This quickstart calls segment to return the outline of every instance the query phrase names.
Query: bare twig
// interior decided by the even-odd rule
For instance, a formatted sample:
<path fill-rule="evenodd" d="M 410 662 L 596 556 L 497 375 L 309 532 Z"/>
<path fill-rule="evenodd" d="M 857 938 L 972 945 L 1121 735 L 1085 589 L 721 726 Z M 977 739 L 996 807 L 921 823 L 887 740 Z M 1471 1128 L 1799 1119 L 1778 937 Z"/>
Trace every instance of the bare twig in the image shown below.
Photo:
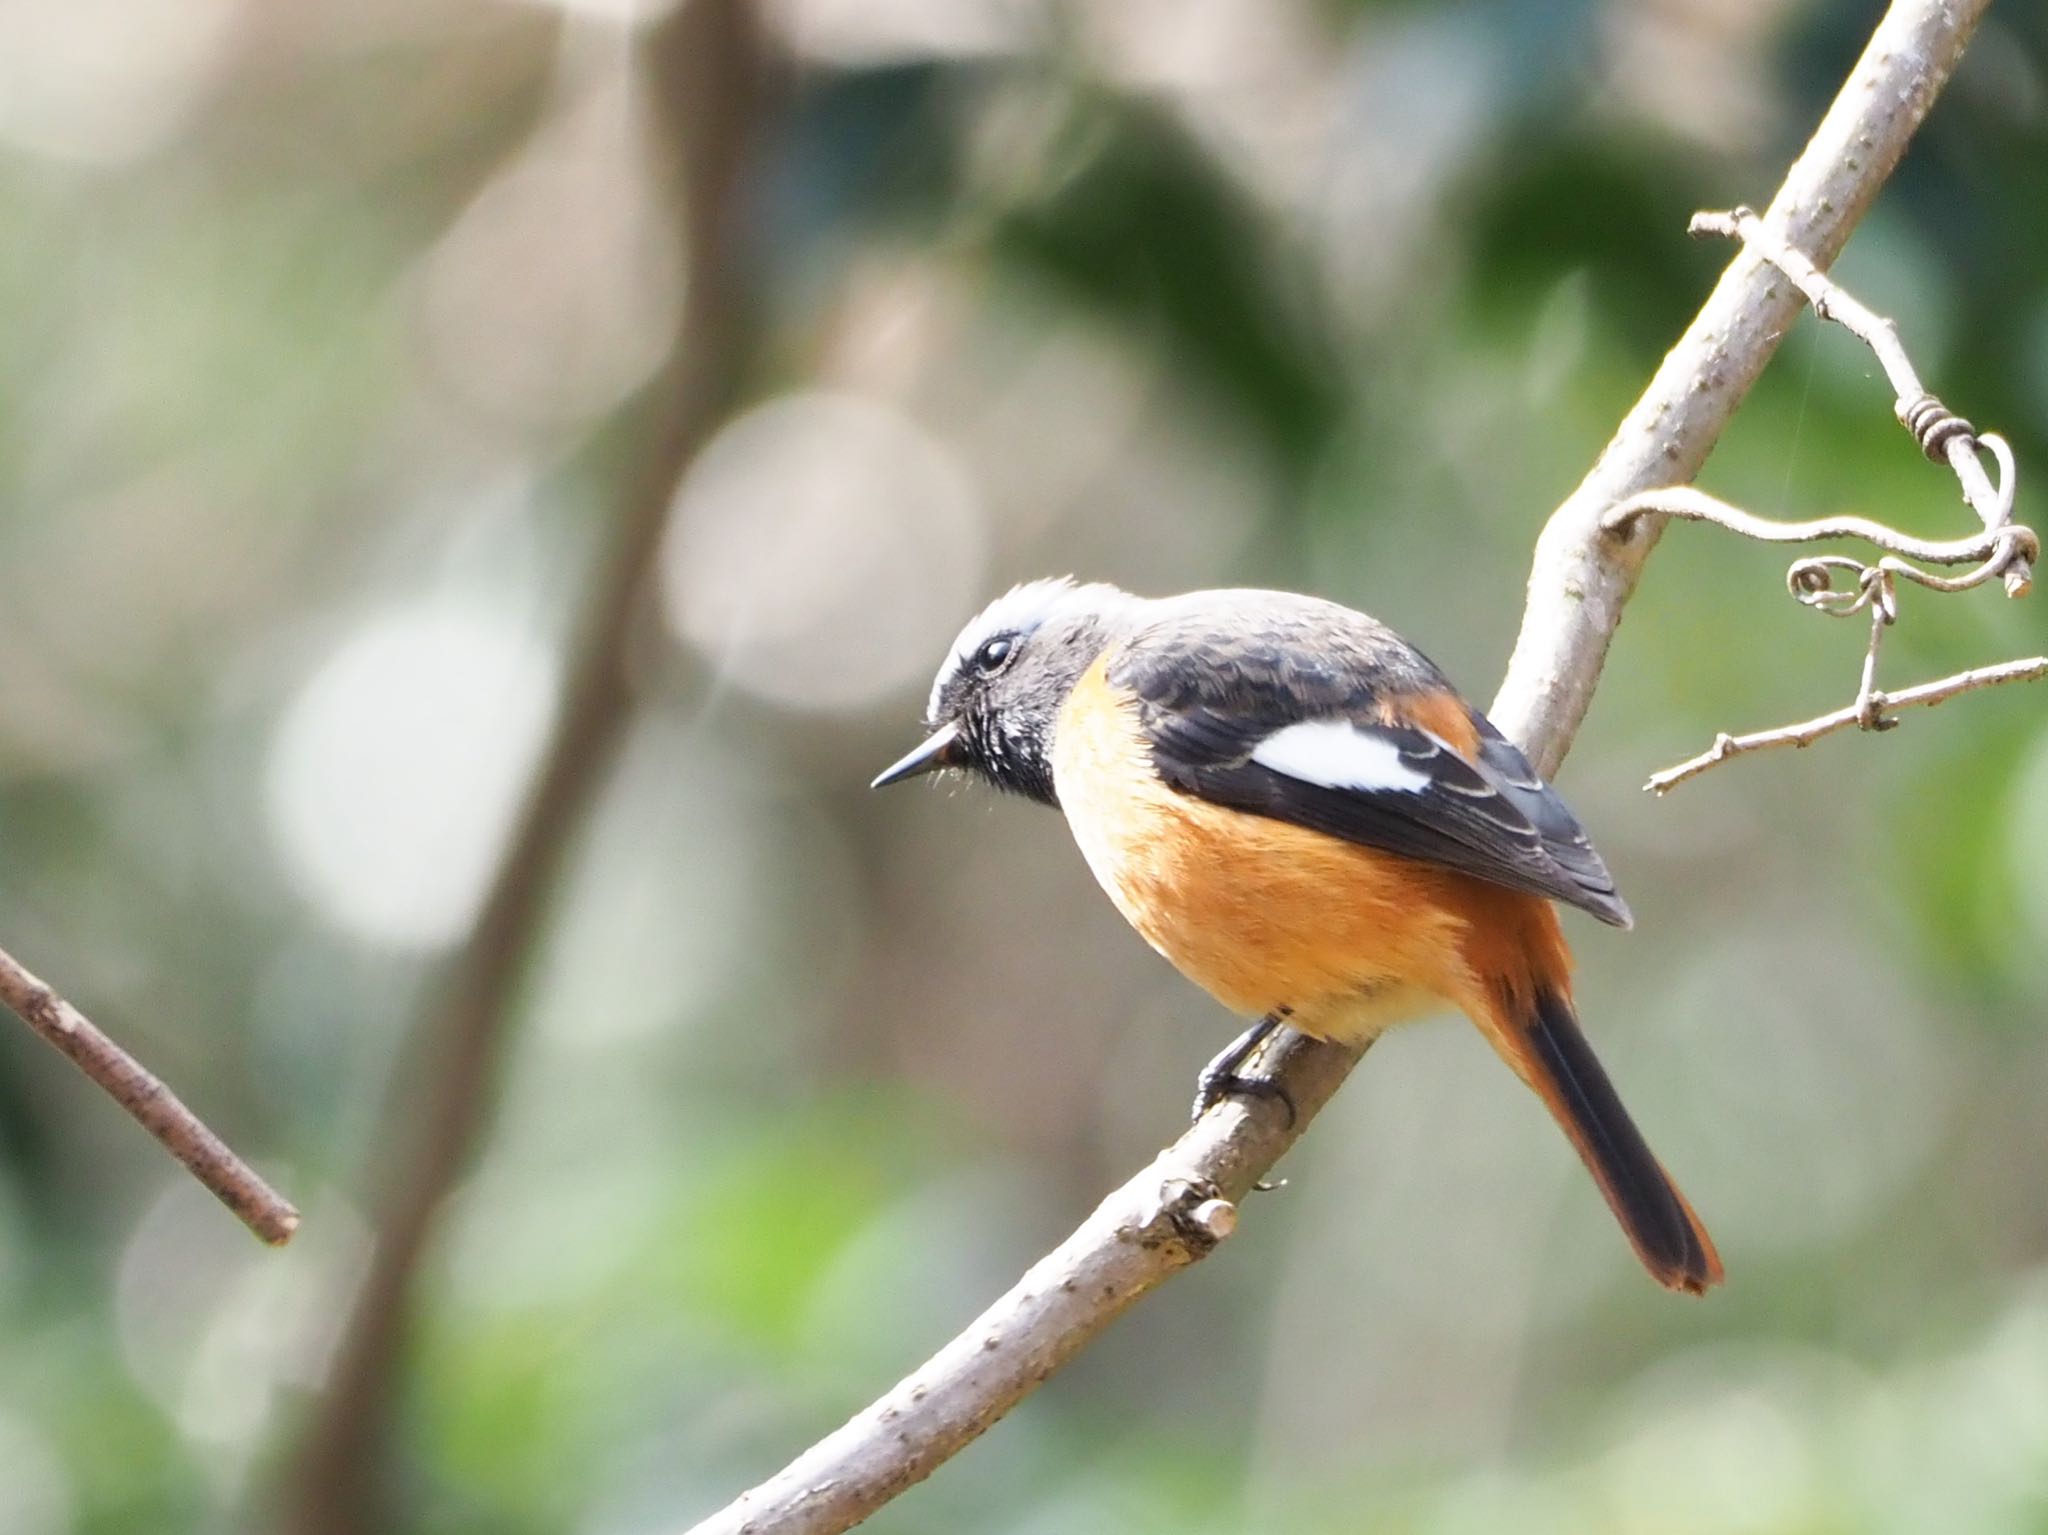
<path fill-rule="evenodd" d="M 7 953 L 0 950 L 0 1001 L 104 1090 L 264 1242 L 278 1246 L 289 1240 L 299 1226 L 299 1212 L 238 1156 L 164 1084 L 69 1003 Z"/>
<path fill-rule="evenodd" d="M 693 1535 L 829 1535 L 850 1528 L 969 1444 L 1141 1296 L 1213 1248 L 1210 1234 L 1190 1235 L 1172 1212 L 1243 1197 L 1308 1126 L 1364 1052 L 1290 1037 L 1264 1052 L 1258 1070 L 1282 1083 L 1300 1111 L 1295 1121 L 1267 1100 L 1227 1100 L 1210 1111 L 1144 1171 L 1110 1195 L 1083 1225 L 955 1340 L 874 1404 L 780 1472 L 695 1527 Z M 1606 510 L 1632 494 L 1694 475 L 1774 350 L 1798 303 L 1760 257 L 1746 250 L 1733 262 L 1580 488 L 1549 518 L 1538 544 L 1521 634 L 1491 715 L 1547 775 L 1557 770 L 1587 709 L 1617 623 L 1657 534 L 1653 523 L 1619 539 L 1602 527 Z M 1765 217 L 1795 245 L 1830 261 L 1893 168 L 1956 63 L 1988 0 L 1896 0 Z"/>
<path fill-rule="evenodd" d="M 1895 412 L 1931 460 L 1947 462 L 1958 477 L 1966 500 L 1990 533 L 1999 533 L 2010 520 L 2015 486 L 2009 449 L 2000 453 L 2002 480 L 1995 486 L 1986 474 L 1978 451 L 1979 445 L 2004 450 L 2004 443 L 1988 434 L 1979 438 L 1967 421 L 1955 416 L 1925 389 L 1906 352 L 1893 320 L 1875 313 L 1834 282 L 1801 252 L 1789 245 L 1748 208 L 1739 207 L 1726 213 L 1704 212 L 1694 215 L 1691 232 L 1737 239 L 1760 254 L 1797 286 L 1820 320 L 1837 322 L 1865 343 L 1880 362 L 1896 395 Z M 2021 554 L 2009 539 L 1998 567 L 2010 597 L 2024 596 L 2031 585 L 2031 560 L 2039 555 L 2037 540 L 2032 554 Z"/>
<path fill-rule="evenodd" d="M 1844 555 L 1811 556 L 1794 562 L 1787 570 L 1787 588 L 1798 602 L 1833 616 L 1849 616 L 1869 608 L 1874 615 L 1872 634 L 1866 653 L 1861 698 L 1874 688 L 1874 665 L 1883 629 L 1899 618 L 1896 583 L 1899 576 L 1941 593 L 1956 593 L 1976 587 L 2038 557 L 2039 540 L 2031 528 L 2008 522 L 1968 538 L 1949 541 L 1922 540 L 1861 517 L 1845 516 L 1785 524 L 1758 517 L 1693 486 L 1669 486 L 1627 497 L 1608 512 L 1603 524 L 1608 531 L 1626 537 L 1637 520 L 1650 516 L 1711 523 L 1762 542 L 1793 543 L 1853 536 L 1934 563 L 1979 562 L 1959 577 L 1942 577 L 1889 555 L 1872 564 Z M 2005 471 L 2001 482 L 2009 493 L 2013 480 L 2010 451 L 2002 441 L 1988 436 L 1981 440 L 1994 451 Z M 1852 578 L 1844 588 L 1835 588 L 1832 575 L 1840 569 Z M 1866 728 L 1884 729 L 1880 720 Z"/>
<path fill-rule="evenodd" d="M 1999 684 L 2048 678 L 2048 657 L 2034 657 L 1971 670 L 1889 694 L 1873 690 L 1859 696 L 1858 702 L 1806 722 L 1740 736 L 1720 734 L 1711 750 L 1652 776 L 1647 786 L 1658 794 L 1733 757 L 1747 753 L 1786 746 L 1802 748 L 1828 734 L 1852 727 L 1881 728 L 1898 723 L 1890 711 L 1916 706 L 1932 706 L 1963 693 Z"/>
<path fill-rule="evenodd" d="M 1863 729 L 1873 731 L 1889 729 L 1893 723 L 1884 716 L 1882 696 L 1877 687 L 1877 669 L 1881 645 L 1887 628 L 1897 618 L 1895 609 L 1880 602 L 1872 604 L 1869 640 L 1860 673 L 1857 697 L 1852 716 Z"/>
<path fill-rule="evenodd" d="M 1645 787 L 1660 794 L 1746 751 L 1788 744 L 1801 746 L 1850 722 L 1872 732 L 1891 728 L 1886 695 L 1877 688 L 1877 662 L 1885 629 L 1899 618 L 1896 583 L 1901 577 L 1938 592 L 1959 593 L 2000 577 L 2011 597 L 2026 596 L 2041 545 L 2034 530 L 2011 521 L 2018 481 L 2010 446 L 1993 434 L 1978 435 L 1922 387 L 1892 321 L 1869 309 L 1767 229 L 1751 210 L 1739 208 L 1730 213 L 1695 214 L 1691 231 L 1737 237 L 1791 279 L 1821 319 L 1837 321 L 1865 342 L 1879 358 L 1897 394 L 1896 412 L 1932 460 L 1948 460 L 1984 530 L 1970 538 L 1942 541 L 1919 539 L 1863 517 L 1845 516 L 1784 524 L 1755 516 L 1692 486 L 1670 485 L 1622 499 L 1603 518 L 1608 531 L 1625 538 L 1647 516 L 1707 522 L 1766 543 L 1799 543 L 1846 537 L 1862 539 L 1891 552 L 1872 564 L 1842 554 L 1798 559 L 1787 571 L 1788 590 L 1803 604 L 1837 617 L 1870 610 L 1871 626 L 1854 706 L 1815 720 L 1738 737 L 1722 732 L 1708 751 L 1650 777 Z M 1962 680 L 1987 676 L 1996 682 L 2028 675 L 2026 661 L 1989 668 L 1930 685 L 1929 703 L 1984 682 Z M 1938 576 L 1899 556 L 1941 564 L 1973 564 L 1958 576 Z M 2000 472 L 1994 483 L 1983 468 L 1981 452 L 1989 451 Z M 1833 585 L 1837 571 L 1850 577 L 1843 587 Z"/>
<path fill-rule="evenodd" d="M 1767 544 L 1816 544 L 1828 538 L 1858 538 L 1899 555 L 1939 565 L 1968 565 L 1990 560 L 2015 545 L 2015 554 L 2038 555 L 2040 540 L 2031 528 L 2010 525 L 1961 538 L 1919 538 L 1866 518 L 1813 518 L 1808 522 L 1771 522 L 1692 485 L 1667 485 L 1620 501 L 1606 516 L 1607 527 L 1626 535 L 1630 522 L 1648 514 L 1690 522 L 1708 522 Z M 1961 585 L 1951 585 L 1918 570 L 1914 576 L 1941 591 L 1960 591 L 2000 572 L 1971 573 Z M 1798 583 L 1790 583 L 1799 597 Z"/>
<path fill-rule="evenodd" d="M 389 1431 L 419 1265 L 441 1208 L 480 1140 L 514 1010 L 512 1003 L 564 857 L 633 716 L 627 654 L 646 609 L 642 598 L 675 485 L 739 397 L 752 357 L 751 281 L 740 244 L 742 170 L 754 131 L 765 66 L 754 10 L 745 0 L 695 0 L 677 8 L 645 39 L 657 155 L 671 159 L 686 246 L 689 293 L 673 349 L 635 409 L 640 443 L 564 686 L 563 706 L 524 810 L 475 927 L 456 957 L 422 1043 L 437 1054 L 409 1080 L 399 1156 L 376 1220 L 377 1248 L 354 1303 L 329 1384 L 289 1476 L 287 1521 L 296 1535 L 370 1535 L 390 1525 L 383 1504 Z"/>
<path fill-rule="evenodd" d="M 1626 539 L 1602 537 L 1602 521 L 1614 505 L 1645 490 L 1687 482 L 1699 471 L 1724 425 L 1779 345 L 1803 298 L 1747 243 L 1583 482 L 1550 518 L 1539 539 L 1521 633 L 1492 716 L 1509 735 L 1537 742 L 1532 757 L 1540 771 L 1553 773 L 1587 708 L 1620 613 L 1662 528 L 1657 518 L 1639 519 Z M 1961 53 L 1989 0 L 1894 0 L 1848 79 L 1761 219 L 1767 229 L 1823 267 L 1830 263 L 1893 168 Z M 1557 747 L 1537 738 L 1554 733 Z"/>

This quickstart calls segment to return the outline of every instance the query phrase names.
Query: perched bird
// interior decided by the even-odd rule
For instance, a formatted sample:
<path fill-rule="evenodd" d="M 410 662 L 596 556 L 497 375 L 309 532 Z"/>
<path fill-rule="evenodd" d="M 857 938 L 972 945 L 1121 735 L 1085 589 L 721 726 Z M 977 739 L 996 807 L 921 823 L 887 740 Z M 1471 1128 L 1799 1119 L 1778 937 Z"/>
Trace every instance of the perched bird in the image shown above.
<path fill-rule="evenodd" d="M 1265 590 L 1217 590 L 1148 601 L 1106 584 L 1050 580 L 1018 586 L 964 628 L 937 676 L 928 704 L 928 739 L 874 780 L 876 787 L 952 767 L 1063 811 L 1089 867 L 1126 919 L 1179 970 L 1239 1015 L 1259 1019 L 1202 1073 L 1196 1115 L 1224 1094 L 1277 1092 L 1238 1068 L 1282 1024 L 1319 1039 L 1358 1042 L 1444 1003 L 1463 1011 L 1550 1110 L 1586 1164 L 1647 1270 L 1665 1287 L 1699 1294 L 1724 1276 L 1711 1238 L 1642 1138 L 1577 1024 L 1570 988 L 1571 959 L 1552 901 L 1563 901 L 1618 927 L 1632 920 L 1607 868 L 1565 803 L 1424 655 L 1373 618 L 1325 600 Z"/>

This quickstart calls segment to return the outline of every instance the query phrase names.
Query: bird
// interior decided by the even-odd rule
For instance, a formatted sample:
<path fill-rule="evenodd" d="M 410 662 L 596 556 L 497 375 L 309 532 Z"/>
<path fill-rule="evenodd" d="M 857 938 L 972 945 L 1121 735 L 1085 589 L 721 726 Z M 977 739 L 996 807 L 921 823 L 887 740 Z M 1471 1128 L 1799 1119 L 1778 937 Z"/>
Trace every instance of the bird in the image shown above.
<path fill-rule="evenodd" d="M 1060 578 L 1023 583 L 992 602 L 963 628 L 935 677 L 920 744 L 873 780 L 876 788 L 950 768 L 1062 812 L 1088 867 L 1125 919 L 1180 972 L 1250 1024 L 1200 1075 L 1195 1116 L 1229 1095 L 1279 1097 L 1291 1120 L 1295 1109 L 1275 1083 L 1239 1070 L 1282 1027 L 1322 1040 L 1366 1044 L 1392 1025 L 1448 1008 L 1462 1011 L 1550 1112 L 1588 1169 L 1643 1266 L 1665 1288 L 1700 1295 L 1724 1276 L 1707 1229 L 1647 1145 L 1578 1024 L 1558 902 L 1625 929 L 1633 920 L 1606 864 L 1565 802 L 1431 661 L 1384 623 L 1328 599 L 1275 591 L 1230 588 L 1145 599 L 1108 584 Z"/>

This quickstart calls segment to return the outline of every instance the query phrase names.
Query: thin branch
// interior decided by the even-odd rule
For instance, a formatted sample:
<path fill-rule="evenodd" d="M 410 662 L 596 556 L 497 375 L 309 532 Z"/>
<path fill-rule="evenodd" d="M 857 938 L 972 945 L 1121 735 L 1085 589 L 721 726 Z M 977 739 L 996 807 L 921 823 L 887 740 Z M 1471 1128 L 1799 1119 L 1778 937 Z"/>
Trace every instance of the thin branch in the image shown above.
<path fill-rule="evenodd" d="M 1835 616 L 1850 616 L 1875 604 L 1896 619 L 1895 582 L 1901 577 L 1940 593 L 1958 593 L 2029 566 L 2039 553 L 2039 537 L 2030 527 L 2009 522 L 1959 540 L 1922 540 L 1872 520 L 1848 515 L 1788 523 L 1759 517 L 1694 486 L 1665 486 L 1626 498 L 1608 511 L 1603 524 L 1609 531 L 1625 537 L 1640 520 L 1651 517 L 1708 523 L 1754 540 L 1772 543 L 1806 543 L 1838 538 L 1858 538 L 1895 552 L 1939 564 L 1978 563 L 1960 576 L 1943 577 L 1889 555 L 1872 564 L 1844 555 L 1820 555 L 1795 561 L 1787 571 L 1787 589 L 1801 603 Z M 2009 489 L 2014 477 L 2010 450 L 2003 440 L 1987 435 L 1979 441 L 1992 450 L 2005 471 L 2001 483 Z M 1851 577 L 1845 588 L 1835 588 L 1832 575 L 1839 569 Z"/>
<path fill-rule="evenodd" d="M 697 0 L 675 8 L 644 40 L 656 155 L 670 160 L 687 255 L 688 297 L 669 357 L 636 406 L 637 455 L 569 667 L 562 708 L 519 823 L 473 930 L 455 958 L 422 1042 L 436 1055 L 407 1081 L 398 1158 L 375 1222 L 377 1242 L 369 1270 L 355 1298 L 330 1381 L 289 1475 L 287 1520 L 295 1535 L 368 1535 L 391 1526 L 385 1507 L 386 1459 L 419 1268 L 445 1199 L 459 1181 L 482 1135 L 513 1019 L 516 993 L 569 847 L 632 720 L 629 651 L 646 613 L 645 588 L 677 481 L 728 414 L 743 386 L 754 353 L 750 274 L 740 244 L 742 174 L 758 117 L 765 67 L 757 20 L 747 0 Z"/>
<path fill-rule="evenodd" d="M 1636 518 L 1649 514 L 1678 519 L 1711 523 L 1754 540 L 1773 543 L 1808 543 L 1843 538 L 1860 539 L 1901 556 L 1949 565 L 1986 561 L 2000 552 L 2016 534 L 2023 548 L 2038 548 L 2038 539 L 2029 528 L 2008 526 L 1953 540 L 1923 540 L 1862 516 L 1845 515 L 1794 522 L 1778 522 L 1752 514 L 1693 486 L 1667 486 L 1626 498 L 1609 511 L 1604 524 L 1611 530 L 1625 534 Z"/>
<path fill-rule="evenodd" d="M 1710 750 L 1652 776 L 1646 787 L 1659 794 L 1737 755 L 1781 747 L 1803 748 L 1826 735 L 1849 728 L 1885 728 L 1898 723 L 1890 711 L 1917 706 L 1932 706 L 1964 693 L 2000 684 L 2048 678 L 2048 657 L 2035 657 L 1978 668 L 1892 693 L 1871 690 L 1854 704 L 1802 723 L 1738 736 L 1721 733 Z"/>
<path fill-rule="evenodd" d="M 2008 452 L 2000 459 L 2004 473 L 1998 486 L 1990 482 L 1977 448 L 2001 442 L 1988 435 L 1980 439 L 1968 422 L 1948 411 L 1923 385 L 1906 352 L 1894 322 L 1855 299 L 1746 207 L 1723 213 L 1702 212 L 1693 216 L 1691 232 L 1736 239 L 1760 254 L 1797 286 L 1820 320 L 1836 322 L 1863 341 L 1878 359 L 1896 393 L 1895 412 L 1931 460 L 1948 462 L 1961 483 L 1964 498 L 1989 532 L 1998 533 L 2010 522 L 2015 486 Z M 2025 596 L 2031 585 L 2031 560 L 2039 554 L 2036 540 L 2033 555 L 2020 554 L 2009 541 L 2000 571 L 2010 597 Z"/>
<path fill-rule="evenodd" d="M 1882 695 L 1877 686 L 1877 670 L 1882 642 L 1887 629 L 1897 616 L 1895 610 L 1881 604 L 1873 604 L 1871 610 L 1870 636 L 1860 673 L 1857 697 L 1852 709 L 1854 719 L 1864 730 L 1877 731 L 1889 729 L 1896 722 L 1886 720 Z"/>
<path fill-rule="evenodd" d="M 265 1243 L 280 1245 L 289 1240 L 299 1226 L 299 1212 L 238 1156 L 165 1085 L 68 1002 L 4 951 L 0 951 L 0 1001 L 107 1093 Z"/>
<path fill-rule="evenodd" d="M 1873 564 L 1844 555 L 1821 555 L 1795 561 L 1786 574 L 1788 589 L 1800 603 L 1836 617 L 1871 611 L 1870 633 L 1853 706 L 1810 721 L 1738 737 L 1722 732 L 1708 751 L 1650 777 L 1645 787 L 1658 795 L 1746 751 L 1785 745 L 1801 746 L 1850 722 L 1868 731 L 1884 731 L 1897 722 L 1887 714 L 1887 695 L 1877 687 L 1878 656 L 1885 631 L 1899 617 L 1896 584 L 1900 577 L 1941 593 L 1958 593 L 2001 577 L 2010 596 L 2026 596 L 2041 543 L 2033 530 L 2011 521 L 2017 488 L 2016 463 L 2004 439 L 1975 431 L 1924 390 L 1891 320 L 1875 313 L 1770 232 L 1753 212 L 1739 208 L 1728 214 L 1695 214 L 1691 230 L 1739 239 L 1791 279 L 1821 319 L 1837 321 L 1865 342 L 1880 360 L 1897 395 L 1896 413 L 1933 461 L 1949 460 L 1984 531 L 1968 538 L 1944 541 L 1919 539 L 1869 519 L 1849 515 L 1788 524 L 1760 518 L 1690 485 L 1669 486 L 1627 497 L 1608 511 L 1603 526 L 1624 538 L 1646 517 L 1708 522 L 1753 540 L 1798 544 L 1849 536 L 1891 551 Z M 1966 679 L 2007 671 L 1995 666 L 1929 685 L 1932 701 L 1984 684 Z M 1941 576 L 1920 568 L 1901 555 L 1940 564 L 1974 564 L 1957 576 Z M 1983 469 L 1981 452 L 1989 451 L 2000 472 L 1995 484 Z M 1833 585 L 1837 571 L 1850 577 L 1845 587 Z M 2018 675 L 2029 675 L 2026 662 L 2017 662 Z"/>
<path fill-rule="evenodd" d="M 1536 740 L 1535 766 L 1553 774 L 1587 709 L 1608 644 L 1662 525 L 1643 518 L 1625 540 L 1602 539 L 1601 523 L 1610 508 L 1633 494 L 1691 480 L 1789 328 L 1803 298 L 1747 243 L 1584 480 L 1551 517 L 1539 538 L 1521 633 L 1492 717 L 1511 736 Z M 1894 0 L 1820 125 L 1762 216 L 1764 227 L 1823 267 L 1831 263 L 1895 165 L 1954 66 L 1989 1 Z M 1553 732 L 1558 745 L 1537 739 Z"/>
<path fill-rule="evenodd" d="M 1258 1070 L 1281 1081 L 1300 1111 L 1294 1121 L 1268 1100 L 1228 1100 L 1210 1111 L 1146 1169 L 1108 1197 L 1082 1226 L 953 1341 L 885 1396 L 780 1472 L 696 1526 L 693 1535 L 836 1535 L 922 1479 L 988 1428 L 1146 1292 L 1214 1248 L 1213 1231 L 1189 1225 L 1195 1211 L 1242 1199 L 1307 1127 L 1364 1052 L 1290 1037 L 1264 1052 Z M 1619 539 L 1602 527 L 1605 511 L 1631 494 L 1693 476 L 1786 331 L 1799 299 L 1748 249 L 1736 258 L 1579 489 L 1550 518 L 1538 542 L 1521 636 L 1491 715 L 1547 775 L 1558 769 L 1590 703 L 1609 643 L 1657 533 L 1652 522 Z M 1988 0 L 1896 0 L 1765 216 L 1793 244 L 1829 262 L 1889 175 L 1961 54 Z"/>

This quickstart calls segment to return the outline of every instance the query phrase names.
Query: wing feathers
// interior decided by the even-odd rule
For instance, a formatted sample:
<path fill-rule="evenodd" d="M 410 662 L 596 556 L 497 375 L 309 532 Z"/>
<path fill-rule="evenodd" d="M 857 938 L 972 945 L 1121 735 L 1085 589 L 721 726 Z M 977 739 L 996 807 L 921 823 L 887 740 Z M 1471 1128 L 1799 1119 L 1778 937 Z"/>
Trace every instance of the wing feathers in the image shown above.
<path fill-rule="evenodd" d="M 1434 665 L 1390 630 L 1361 614 L 1315 599 L 1257 592 L 1194 594 L 1160 604 L 1161 617 L 1115 650 L 1106 667 L 1110 684 L 1131 694 L 1158 773 L 1174 787 L 1222 805 L 1308 827 L 1348 841 L 1446 866 L 1488 881 L 1571 903 L 1612 924 L 1627 926 L 1630 918 L 1607 869 L 1572 813 L 1512 744 L 1457 696 Z"/>
<path fill-rule="evenodd" d="M 1298 721 L 1273 729 L 1197 707 L 1183 713 L 1144 711 L 1156 769 L 1173 786 L 1217 803 L 1309 827 L 1354 842 L 1449 867 L 1492 882 L 1565 901 L 1617 926 L 1631 921 L 1613 878 L 1570 811 L 1513 746 L 1484 726 L 1476 759 L 1469 761 L 1428 730 L 1343 717 Z"/>
<path fill-rule="evenodd" d="M 1331 789 L 1370 793 L 1410 793 L 1428 789 L 1432 783 L 1431 773 L 1405 759 L 1398 744 L 1384 735 L 1342 719 L 1307 721 L 1284 727 L 1261 740 L 1251 753 L 1251 762 L 1297 780 Z"/>

